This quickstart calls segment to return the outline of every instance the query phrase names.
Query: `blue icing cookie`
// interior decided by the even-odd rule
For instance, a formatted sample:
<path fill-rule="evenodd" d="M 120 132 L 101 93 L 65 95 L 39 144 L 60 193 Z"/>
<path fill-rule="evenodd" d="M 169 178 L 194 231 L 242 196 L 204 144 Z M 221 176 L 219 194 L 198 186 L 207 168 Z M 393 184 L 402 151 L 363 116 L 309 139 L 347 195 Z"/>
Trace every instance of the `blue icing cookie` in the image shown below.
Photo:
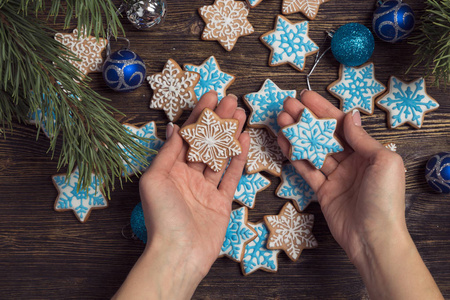
<path fill-rule="evenodd" d="M 253 8 L 260 4 L 263 1 L 261 0 L 247 0 L 247 2 L 250 8 Z"/>
<path fill-rule="evenodd" d="M 277 189 L 276 194 L 278 197 L 286 199 L 293 200 L 294 204 L 299 211 L 303 211 L 312 201 L 317 201 L 317 197 L 312 189 L 299 173 L 298 174 L 293 165 L 289 164 L 283 165 L 281 176 L 281 182 Z"/>
<path fill-rule="evenodd" d="M 305 159 L 309 161 L 318 169 L 322 168 L 327 155 L 330 154 L 340 152 L 344 150 L 334 136 L 337 123 L 336 119 L 318 119 L 306 108 L 305 108 L 298 123 L 285 127 L 282 130 L 283 135 L 287 138 L 291 145 L 290 154 L 290 159 L 293 161 Z"/>
<path fill-rule="evenodd" d="M 234 200 L 239 203 L 250 208 L 254 208 L 255 204 L 256 193 L 261 191 L 270 186 L 271 182 L 267 178 L 263 176 L 259 173 L 251 174 L 247 174 L 244 172 L 241 177 L 234 195 Z"/>

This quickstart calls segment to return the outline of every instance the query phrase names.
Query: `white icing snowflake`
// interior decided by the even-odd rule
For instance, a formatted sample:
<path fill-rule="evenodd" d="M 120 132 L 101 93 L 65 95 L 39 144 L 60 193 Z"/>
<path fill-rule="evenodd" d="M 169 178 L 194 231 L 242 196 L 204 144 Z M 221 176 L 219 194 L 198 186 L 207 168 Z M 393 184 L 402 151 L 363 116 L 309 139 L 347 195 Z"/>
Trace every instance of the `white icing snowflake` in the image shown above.
<path fill-rule="evenodd" d="M 213 170 L 217 172 L 221 171 L 226 164 L 229 158 L 240 154 L 241 150 L 240 143 L 235 139 L 238 126 L 238 121 L 233 119 L 226 119 L 222 121 L 212 110 L 205 108 L 199 118 L 198 122 L 184 127 L 180 130 L 180 134 L 189 144 L 188 156 L 188 161 L 195 162 L 202 162 L 206 164 Z"/>
<path fill-rule="evenodd" d="M 287 15 L 290 14 L 298 12 L 302 12 L 305 16 L 311 20 L 315 19 L 319 9 L 319 6 L 323 3 L 324 3 L 330 0 L 283 0 L 282 9 L 282 13 Z"/>

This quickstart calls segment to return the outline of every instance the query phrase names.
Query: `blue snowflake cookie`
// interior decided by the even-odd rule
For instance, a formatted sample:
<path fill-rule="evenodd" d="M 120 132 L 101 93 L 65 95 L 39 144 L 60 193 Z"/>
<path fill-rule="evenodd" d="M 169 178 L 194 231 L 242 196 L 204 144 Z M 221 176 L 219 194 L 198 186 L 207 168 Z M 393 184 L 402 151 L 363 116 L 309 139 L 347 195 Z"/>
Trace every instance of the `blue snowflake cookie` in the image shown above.
<path fill-rule="evenodd" d="M 344 150 L 334 135 L 336 129 L 337 121 L 334 119 L 318 119 L 305 107 L 299 122 L 289 126 L 283 127 L 282 132 L 283 134 L 291 144 L 290 155 L 290 159 L 293 161 L 305 159 L 309 161 L 318 169 L 322 168 L 327 155 L 334 153 L 341 152 Z"/>
<path fill-rule="evenodd" d="M 53 182 L 59 193 L 54 205 L 54 210 L 60 212 L 72 210 L 79 221 L 83 223 L 87 221 L 92 209 L 100 209 L 108 207 L 108 204 L 106 198 L 101 191 L 101 181 L 93 174 L 91 174 L 91 185 L 86 189 L 80 189 L 78 192 L 79 180 L 79 170 L 77 166 L 72 173 L 68 181 L 66 174 L 60 174 L 52 176 Z"/>
<path fill-rule="evenodd" d="M 296 170 L 292 164 L 285 164 L 282 169 L 281 178 L 281 182 L 276 191 L 276 195 L 281 198 L 292 200 L 297 210 L 302 211 L 313 201 L 317 201 L 317 198 L 313 190 L 303 178 Z"/>
<path fill-rule="evenodd" d="M 406 123 L 417 129 L 421 128 L 422 126 L 425 113 L 436 110 L 439 106 L 438 102 L 426 93 L 426 85 L 423 77 L 409 83 L 404 82 L 392 75 L 389 82 L 389 88 L 387 92 L 376 100 L 377 106 L 388 113 L 388 124 L 389 128 L 396 128 Z"/>
<path fill-rule="evenodd" d="M 375 78 L 374 63 L 368 63 L 360 67 L 351 67 L 341 64 L 339 74 L 340 72 L 340 78 L 328 86 L 328 91 L 334 96 L 338 98 L 341 102 L 341 110 L 345 113 L 347 113 L 357 109 L 361 112 L 367 114 L 372 115 L 374 111 L 374 99 L 386 90 L 385 86 Z"/>
<path fill-rule="evenodd" d="M 271 79 L 266 79 L 260 90 L 257 92 L 248 94 L 244 96 L 244 101 L 251 110 L 251 114 L 248 120 L 248 125 L 251 127 L 259 127 L 266 128 L 276 136 L 280 128 L 277 122 L 277 118 L 279 114 L 283 109 L 284 100 L 288 97 L 296 98 L 296 90 L 281 90 Z"/>
<path fill-rule="evenodd" d="M 296 69 L 300 71 L 303 71 L 305 67 L 305 60 L 307 56 L 314 54 L 320 49 L 308 36 L 309 22 L 305 21 L 297 23 L 291 23 L 288 19 L 281 15 L 277 15 L 275 29 L 264 34 L 260 38 L 263 43 L 268 47 L 271 48 L 271 56 L 269 60 L 269 66 L 277 66 L 288 63 Z"/>
<path fill-rule="evenodd" d="M 271 184 L 270 180 L 263 176 L 259 173 L 251 174 L 247 174 L 243 172 L 234 195 L 234 200 L 240 204 L 252 209 L 255 205 L 256 194 L 261 191 L 267 188 Z"/>
<path fill-rule="evenodd" d="M 247 0 L 247 3 L 250 8 L 254 8 L 262 2 L 262 0 Z"/>

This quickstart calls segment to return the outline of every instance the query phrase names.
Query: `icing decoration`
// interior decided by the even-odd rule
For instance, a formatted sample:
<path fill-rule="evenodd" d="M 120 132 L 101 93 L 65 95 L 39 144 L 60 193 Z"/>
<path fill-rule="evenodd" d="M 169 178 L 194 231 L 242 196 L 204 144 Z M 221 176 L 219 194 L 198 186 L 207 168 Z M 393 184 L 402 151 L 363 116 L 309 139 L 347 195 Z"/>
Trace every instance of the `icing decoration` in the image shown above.
<path fill-rule="evenodd" d="M 234 200 L 240 204 L 245 206 L 251 209 L 254 208 L 255 204 L 256 193 L 260 192 L 267 188 L 271 184 L 270 180 L 263 176 L 259 173 L 251 174 L 247 174 L 244 172 L 241 177 L 234 195 Z"/>
<path fill-rule="evenodd" d="M 425 113 L 436 110 L 439 106 L 438 102 L 426 93 L 426 87 L 424 78 L 420 78 L 409 83 L 404 82 L 392 75 L 389 82 L 389 87 L 388 91 L 376 100 L 377 106 L 388 113 L 388 124 L 389 128 L 396 128 L 406 123 L 410 124 L 413 127 L 418 129 L 422 127 L 424 117 Z"/>
<path fill-rule="evenodd" d="M 244 254 L 245 245 L 255 238 L 257 234 L 254 229 L 250 227 L 247 223 L 248 211 L 246 207 L 242 207 L 232 211 L 224 240 L 219 256 L 220 257 L 226 256 L 233 260 L 237 262 L 241 262 Z"/>
<path fill-rule="evenodd" d="M 385 143 L 387 144 L 383 144 L 387 149 L 393 152 L 396 152 L 397 151 L 397 147 L 395 143 Z"/>
<path fill-rule="evenodd" d="M 55 112 L 53 111 L 47 111 L 43 112 L 41 108 L 36 108 L 38 109 L 34 112 L 29 112 L 28 117 L 27 123 L 34 125 L 39 126 L 47 138 L 52 138 L 53 136 L 47 129 L 47 123 L 50 118 L 50 122 L 53 121 L 53 130 L 55 131 L 58 129 L 55 127 L 56 123 L 55 117 Z M 43 94 L 42 97 L 42 102 L 46 102 L 49 101 L 45 94 Z"/>
<path fill-rule="evenodd" d="M 264 216 L 265 223 L 270 232 L 267 244 L 267 249 L 273 249 L 284 250 L 290 259 L 294 261 L 297 261 L 303 249 L 311 249 L 317 247 L 318 244 L 312 232 L 314 220 L 314 215 L 310 214 L 299 213 L 291 203 L 287 202 L 278 215 L 274 215 Z"/>
<path fill-rule="evenodd" d="M 313 190 L 303 178 L 295 169 L 293 165 L 289 164 L 283 165 L 281 176 L 281 182 L 276 191 L 276 195 L 281 198 L 292 200 L 297 210 L 302 211 L 313 201 L 317 201 L 317 198 Z"/>
<path fill-rule="evenodd" d="M 69 182 L 66 179 L 66 174 L 60 174 L 52 176 L 52 179 L 59 193 L 54 205 L 54 210 L 60 212 L 72 210 L 80 222 L 83 223 L 87 221 L 92 209 L 99 209 L 109 207 L 105 197 L 100 190 L 101 186 L 100 180 L 93 174 L 91 174 L 91 185 L 86 189 L 81 189 L 78 192 L 79 178 L 79 170 L 77 166 L 70 176 Z"/>
<path fill-rule="evenodd" d="M 281 131 L 291 144 L 290 155 L 290 159 L 293 161 L 305 159 L 309 161 L 318 169 L 322 168 L 327 155 L 334 153 L 340 152 L 344 150 L 338 141 L 334 136 L 337 122 L 335 119 L 318 119 L 306 108 L 305 108 L 298 123 L 285 127 Z"/>
<path fill-rule="evenodd" d="M 249 11 L 246 3 L 241 1 L 227 0 L 216 0 L 213 5 L 204 6 L 199 9 L 199 13 L 206 24 L 205 28 L 202 35 L 202 40 L 216 40 L 228 51 L 232 50 L 239 37 L 249 35 L 254 32 L 254 29 L 247 19 Z"/>
<path fill-rule="evenodd" d="M 177 121 L 181 115 L 183 110 L 192 109 L 197 102 L 197 98 L 195 95 L 194 89 L 200 78 L 200 74 L 193 72 L 183 71 L 177 63 L 173 60 L 169 58 L 162 72 L 146 77 L 153 91 L 153 95 L 150 108 L 155 109 L 162 109 L 164 111 L 171 122 Z"/>
<path fill-rule="evenodd" d="M 247 4 L 248 4 L 250 8 L 254 8 L 262 2 L 262 0 L 247 0 Z"/>
<path fill-rule="evenodd" d="M 328 0 L 283 0 L 282 9 L 282 13 L 286 15 L 291 14 L 298 12 L 300 12 L 305 15 L 308 19 L 313 20 L 314 20 L 318 12 L 319 8 L 319 6 L 323 3 L 330 1 Z"/>
<path fill-rule="evenodd" d="M 340 78 L 328 86 L 328 91 L 334 96 L 341 100 L 341 110 L 345 113 L 347 113 L 357 109 L 366 114 L 372 115 L 374 111 L 374 99 L 386 90 L 385 86 L 375 78 L 374 63 L 368 63 L 360 67 L 351 67 L 341 64 L 339 74 L 340 72 Z"/>
<path fill-rule="evenodd" d="M 215 57 L 211 55 L 211 57 L 204 61 L 202 65 L 198 66 L 188 64 L 184 65 L 184 70 L 195 72 L 200 74 L 200 79 L 194 89 L 197 99 L 201 99 L 204 94 L 211 90 L 215 90 L 218 95 L 218 103 L 226 94 L 226 89 L 234 82 L 235 78 L 234 76 L 221 71 L 218 63 Z"/>
<path fill-rule="evenodd" d="M 180 134 L 185 141 L 189 144 L 189 149 L 187 155 L 187 160 L 191 162 L 202 162 L 208 165 L 213 171 L 218 172 L 222 170 L 227 163 L 229 158 L 241 154 L 241 148 L 240 144 L 236 137 L 239 120 L 231 119 L 222 119 L 209 108 L 205 108 L 202 112 L 196 123 L 184 127 L 180 130 Z"/>
<path fill-rule="evenodd" d="M 278 115 L 283 109 L 284 100 L 288 97 L 296 98 L 296 90 L 282 90 L 272 81 L 267 78 L 263 85 L 259 91 L 255 93 L 251 93 L 244 96 L 244 102 L 248 105 L 251 110 L 251 114 L 247 124 L 252 127 L 260 127 L 269 129 L 276 137 L 280 128 L 277 122 Z"/>
<path fill-rule="evenodd" d="M 275 29 L 262 35 L 260 39 L 267 47 L 271 48 L 271 56 L 269 60 L 269 66 L 277 66 L 288 63 L 296 69 L 300 71 L 304 71 L 306 57 L 315 53 L 320 49 L 308 36 L 309 22 L 305 21 L 297 23 L 292 23 L 286 18 L 278 14 L 276 21 Z"/>
<path fill-rule="evenodd" d="M 277 138 L 268 133 L 266 129 L 249 128 L 246 130 L 249 134 L 250 138 L 250 144 L 248 156 L 245 168 L 248 174 L 253 174 L 261 171 L 265 171 L 275 176 L 281 176 L 281 168 L 284 157 L 277 141 Z"/>
<path fill-rule="evenodd" d="M 281 250 L 270 250 L 266 248 L 267 240 L 269 235 L 269 231 L 263 221 L 253 224 L 248 225 L 255 230 L 257 234 L 257 237 L 246 245 L 245 250 L 244 256 L 241 265 L 242 271 L 244 275 L 248 275 L 254 272 L 259 269 L 269 272 L 276 272 L 278 269 L 278 255 Z"/>

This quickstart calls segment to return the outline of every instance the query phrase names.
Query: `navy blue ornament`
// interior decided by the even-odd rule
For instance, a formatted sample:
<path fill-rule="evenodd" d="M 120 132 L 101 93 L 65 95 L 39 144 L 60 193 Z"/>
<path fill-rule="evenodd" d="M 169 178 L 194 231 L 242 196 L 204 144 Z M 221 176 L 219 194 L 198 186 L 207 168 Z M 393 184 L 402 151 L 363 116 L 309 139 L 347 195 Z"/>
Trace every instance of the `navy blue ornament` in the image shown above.
<path fill-rule="evenodd" d="M 138 238 L 145 243 L 147 243 L 147 230 L 145 225 L 145 221 L 142 206 L 142 204 L 140 203 L 136 205 L 137 206 L 133 209 L 130 220 L 131 227 L 133 232 L 136 236 Z"/>
<path fill-rule="evenodd" d="M 361 24 L 357 23 L 348 23 L 348 24 L 341 26 L 333 35 L 331 42 L 331 49 L 334 56 L 341 64 L 348 66 L 358 66 L 367 62 L 372 55 L 374 50 L 374 37 L 368 28 Z"/>
<path fill-rule="evenodd" d="M 446 194 L 450 193 L 450 152 L 442 152 L 435 155 L 428 160 L 426 167 L 426 172 L 425 177 L 428 183 L 435 191 Z"/>
<path fill-rule="evenodd" d="M 403 0 L 389 0 L 384 2 L 379 1 L 380 5 L 374 12 L 372 26 L 375 33 L 380 39 L 386 42 L 395 43 L 407 38 L 413 31 L 415 24 L 415 16 L 413 11 L 409 5 L 401 2 Z"/>
<path fill-rule="evenodd" d="M 103 66 L 102 72 L 104 80 L 109 87 L 115 91 L 122 92 L 126 92 L 134 90 L 141 86 L 145 78 L 146 72 L 146 68 L 142 59 L 133 51 L 127 49 L 123 49 L 115 52 L 108 56 Z"/>

